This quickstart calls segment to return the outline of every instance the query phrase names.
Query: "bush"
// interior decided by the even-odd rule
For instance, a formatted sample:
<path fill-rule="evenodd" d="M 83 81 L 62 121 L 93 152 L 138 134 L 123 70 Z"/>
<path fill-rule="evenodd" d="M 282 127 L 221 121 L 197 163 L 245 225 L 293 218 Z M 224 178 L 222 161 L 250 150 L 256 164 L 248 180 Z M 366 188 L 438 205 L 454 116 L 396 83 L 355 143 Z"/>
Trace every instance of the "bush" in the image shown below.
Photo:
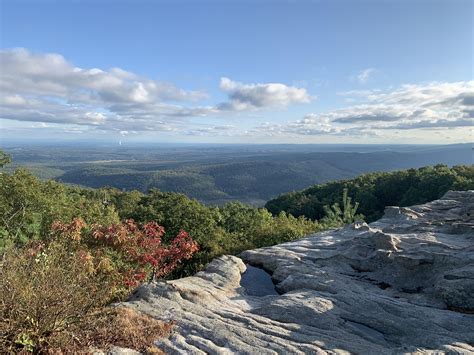
<path fill-rule="evenodd" d="M 182 260 L 190 258 L 197 249 L 197 244 L 182 230 L 167 246 L 160 241 L 165 229 L 154 222 L 138 225 L 131 220 L 108 226 L 95 225 L 88 227 L 82 219 L 75 219 L 70 223 L 54 222 L 50 239 L 41 242 L 32 240 L 25 248 L 11 247 L 5 252 L 0 269 L 0 291 L 2 295 L 0 302 L 0 352 L 32 351 L 39 352 L 54 349 L 70 349 L 71 345 L 79 347 L 108 344 L 121 339 L 120 345 L 134 345 L 134 338 L 137 332 L 142 334 L 137 340 L 144 346 L 151 346 L 150 339 L 166 330 L 166 326 L 142 315 L 133 315 L 127 311 L 114 312 L 104 311 L 106 305 L 119 297 L 126 297 L 131 289 L 150 276 L 163 277 L 175 269 Z M 119 327 L 127 325 L 129 330 L 111 330 L 112 320 L 119 323 Z M 100 326 L 102 334 L 96 330 Z M 132 329 L 134 323 L 138 328 Z"/>
<path fill-rule="evenodd" d="M 181 230 L 176 237 L 165 244 L 161 241 L 165 232 L 164 228 L 155 222 L 150 222 L 139 225 L 132 220 L 127 220 L 119 224 L 114 224 L 107 226 L 95 224 L 89 227 L 80 219 L 74 219 L 71 223 L 67 224 L 60 222 L 53 223 L 52 232 L 54 236 L 66 237 L 70 240 L 87 247 L 87 260 L 99 260 L 98 267 L 102 270 L 114 275 L 114 279 L 122 286 L 129 290 L 135 287 L 144 280 L 164 277 L 177 268 L 182 261 L 190 258 L 200 248 L 186 232 Z"/>
<path fill-rule="evenodd" d="M 309 234 L 314 233 L 323 229 L 323 226 L 316 221 L 312 221 L 303 217 L 296 218 L 291 215 L 281 211 L 278 215 L 273 218 L 273 223 L 269 226 L 259 231 L 256 235 L 254 244 L 258 247 L 262 247 L 274 245 L 299 239 Z"/>
<path fill-rule="evenodd" d="M 107 349 L 113 345 L 132 349 L 149 354 L 162 353 L 154 344 L 157 339 L 168 336 L 173 328 L 174 322 L 169 322 L 165 323 L 155 319 L 147 315 L 125 307 L 113 307 L 105 310 L 93 315 L 89 321 L 76 331 L 74 348 L 79 349 Z M 71 351 L 71 346 L 66 350 Z"/>
<path fill-rule="evenodd" d="M 39 351 L 51 347 L 64 347 L 71 339 L 71 329 L 79 325 L 93 313 L 105 305 L 111 296 L 112 283 L 106 274 L 97 271 L 95 265 L 91 265 L 85 258 L 87 254 L 80 250 L 72 250 L 66 243 L 58 242 L 53 242 L 48 245 L 37 244 L 27 249 L 15 250 L 9 250 L 5 255 L 0 270 L 0 292 L 2 296 L 0 302 L 0 333 L 1 339 L 0 348 L 1 352 L 16 352 L 21 350 L 32 351 Z"/>

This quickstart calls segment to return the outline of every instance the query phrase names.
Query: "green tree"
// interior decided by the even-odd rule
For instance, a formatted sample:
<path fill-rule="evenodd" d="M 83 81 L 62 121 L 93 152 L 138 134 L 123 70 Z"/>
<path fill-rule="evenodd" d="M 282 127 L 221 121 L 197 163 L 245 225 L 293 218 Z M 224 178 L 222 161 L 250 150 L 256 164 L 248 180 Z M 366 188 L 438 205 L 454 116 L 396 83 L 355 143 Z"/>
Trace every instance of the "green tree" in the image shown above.
<path fill-rule="evenodd" d="M 338 227 L 343 225 L 352 223 L 357 220 L 363 220 L 363 216 L 357 213 L 359 203 L 357 202 L 352 206 L 352 199 L 348 195 L 348 189 L 344 187 L 342 197 L 342 202 L 343 206 L 341 210 L 341 206 L 337 202 L 330 206 L 326 205 L 324 208 L 326 215 L 321 221 L 321 223 L 328 227 Z"/>
<path fill-rule="evenodd" d="M 261 247 L 274 245 L 299 239 L 311 233 L 321 230 L 322 226 L 318 222 L 312 221 L 302 216 L 297 218 L 282 211 L 272 219 L 272 223 L 266 228 L 258 231 L 254 242 L 255 247 Z"/>
<path fill-rule="evenodd" d="M 350 197 L 360 203 L 358 210 L 363 215 L 369 223 L 381 217 L 386 206 L 394 205 L 401 206 L 406 206 L 423 203 L 439 198 L 449 190 L 463 190 L 474 189 L 474 165 L 448 167 L 444 165 L 437 165 L 432 167 L 425 167 L 418 169 L 411 169 L 384 173 L 380 172 L 360 175 L 356 179 L 336 181 L 314 186 L 302 191 L 285 194 L 267 202 L 266 207 L 273 215 L 278 215 L 279 212 L 284 211 L 295 216 L 304 216 L 316 220 L 322 219 L 329 212 L 324 206 L 332 206 L 336 203 L 342 202 L 340 198 L 346 188 L 350 191 Z M 338 211 L 331 210 L 337 215 Z"/>
<path fill-rule="evenodd" d="M 109 224 L 120 221 L 113 205 L 104 206 L 99 199 L 87 196 L 87 191 L 79 188 L 71 188 L 51 180 L 42 182 L 25 169 L 17 169 L 12 174 L 0 173 L 0 250 L 8 244 L 23 244 L 31 239 L 47 238 L 52 224 L 55 220 L 67 222 L 76 217 L 81 217 L 88 223 Z"/>

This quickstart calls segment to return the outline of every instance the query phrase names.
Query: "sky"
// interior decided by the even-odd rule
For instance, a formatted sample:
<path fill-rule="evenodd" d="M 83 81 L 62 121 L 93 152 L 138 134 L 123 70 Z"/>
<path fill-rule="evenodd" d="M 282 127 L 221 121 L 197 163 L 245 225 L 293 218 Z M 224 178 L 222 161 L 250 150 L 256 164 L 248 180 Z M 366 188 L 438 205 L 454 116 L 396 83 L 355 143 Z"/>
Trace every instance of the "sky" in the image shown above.
<path fill-rule="evenodd" d="M 472 142 L 474 110 L 473 48 L 473 0 L 419 0 L 235 1 L 230 0 L 212 1 L 79 0 L 47 1 L 0 0 L 0 140 L 101 140 L 131 142 L 240 143 L 387 143 L 404 144 Z"/>

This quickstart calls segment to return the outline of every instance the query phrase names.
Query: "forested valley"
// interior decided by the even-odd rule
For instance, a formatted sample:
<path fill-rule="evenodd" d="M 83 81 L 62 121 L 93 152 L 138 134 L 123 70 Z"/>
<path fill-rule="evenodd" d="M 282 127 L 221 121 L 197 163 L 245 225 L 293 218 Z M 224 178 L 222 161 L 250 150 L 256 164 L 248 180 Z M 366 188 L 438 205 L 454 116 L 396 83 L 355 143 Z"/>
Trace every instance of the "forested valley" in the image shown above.
<path fill-rule="evenodd" d="M 224 205 L 228 202 L 236 201 L 255 206 L 263 207 L 265 203 L 281 194 L 304 189 L 312 185 L 345 179 L 352 179 L 362 174 L 372 172 L 387 172 L 402 169 L 423 167 L 442 163 L 451 166 L 472 163 L 472 150 L 469 144 L 459 144 L 442 146 L 430 145 L 426 146 L 344 145 L 150 145 L 104 145 L 80 143 L 74 145 L 57 143 L 53 145 L 31 144 L 11 145 L 4 150 L 15 158 L 6 169 L 11 172 L 20 167 L 26 167 L 36 176 L 46 180 L 53 179 L 60 182 L 94 188 L 111 187 L 128 191 L 136 190 L 145 193 L 154 187 L 164 192 L 180 192 L 207 205 Z"/>

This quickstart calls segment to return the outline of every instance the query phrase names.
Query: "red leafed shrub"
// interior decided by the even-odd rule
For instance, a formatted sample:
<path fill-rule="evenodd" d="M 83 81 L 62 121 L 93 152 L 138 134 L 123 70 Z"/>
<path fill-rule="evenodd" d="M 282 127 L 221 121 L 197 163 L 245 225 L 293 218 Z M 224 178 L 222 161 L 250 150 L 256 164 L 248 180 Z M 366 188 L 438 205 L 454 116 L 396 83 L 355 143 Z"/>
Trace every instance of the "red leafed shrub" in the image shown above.
<path fill-rule="evenodd" d="M 32 242 L 22 248 L 8 248 L 0 261 L 0 294 L 4 295 L 0 300 L 0 353 L 61 353 L 62 349 L 68 349 L 67 353 L 75 353 L 91 346 L 106 346 L 113 344 L 133 345 L 142 350 L 151 345 L 155 339 L 166 333 L 171 326 L 145 316 L 124 310 L 112 313 L 103 308 L 110 302 L 127 296 L 131 288 L 150 277 L 164 277 L 176 268 L 182 261 L 190 258 L 199 248 L 184 230 L 168 243 L 162 243 L 164 228 L 153 222 L 138 225 L 131 220 L 108 226 L 93 225 L 89 227 L 79 218 L 69 223 L 54 222 L 50 239 Z"/>
<path fill-rule="evenodd" d="M 106 307 L 114 293 L 115 278 L 110 274 L 101 272 L 94 268 L 94 257 L 78 245 L 61 239 L 55 239 L 45 244 L 36 243 L 23 248 L 8 248 L 0 263 L 0 340 L 0 354 L 88 354 L 97 353 L 91 348 L 107 350 L 111 345 L 123 346 L 151 354 L 162 354 L 153 344 L 155 340 L 169 334 L 174 323 L 164 323 L 139 312 L 121 307 Z"/>
<path fill-rule="evenodd" d="M 148 278 L 152 279 L 164 277 L 173 271 L 184 260 L 190 259 L 194 253 L 198 250 L 198 246 L 186 232 L 182 231 L 172 240 L 166 244 L 161 241 L 165 231 L 163 227 L 154 222 L 149 222 L 139 226 L 132 220 L 127 220 L 121 223 L 108 226 L 94 225 L 87 227 L 81 219 L 76 219 L 68 224 L 57 222 L 52 225 L 53 237 L 66 237 L 72 242 L 87 246 L 92 258 L 96 261 L 98 268 L 105 272 L 115 273 L 122 285 L 129 289 L 135 287 L 141 282 Z M 86 254 L 83 260 L 88 261 Z"/>

